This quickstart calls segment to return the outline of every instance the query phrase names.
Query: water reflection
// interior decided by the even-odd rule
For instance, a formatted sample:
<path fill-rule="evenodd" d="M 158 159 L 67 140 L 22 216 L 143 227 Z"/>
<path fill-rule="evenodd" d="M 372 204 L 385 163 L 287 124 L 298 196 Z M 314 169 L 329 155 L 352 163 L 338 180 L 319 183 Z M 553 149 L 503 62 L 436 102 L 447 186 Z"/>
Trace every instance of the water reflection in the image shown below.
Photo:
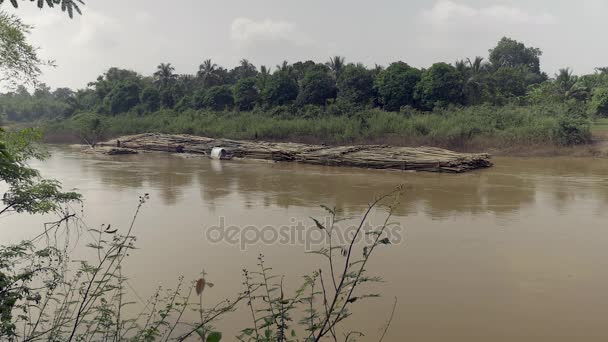
<path fill-rule="evenodd" d="M 55 151 L 56 157 L 67 163 L 65 167 L 79 166 L 85 176 L 99 179 L 102 185 L 117 189 L 150 187 L 159 191 L 165 205 L 174 205 L 183 200 L 185 192 L 198 188 L 200 199 L 210 207 L 234 194 L 240 196 L 247 207 L 258 206 L 262 207 L 277 206 L 281 208 L 318 205 L 318 201 L 341 208 L 348 213 L 361 211 L 373 195 L 390 191 L 395 185 L 405 183 L 408 189 L 397 214 L 401 215 L 422 212 L 436 219 L 448 218 L 454 215 L 468 215 L 492 214 L 498 216 L 508 215 L 534 204 L 539 196 L 549 200 L 545 203 L 560 211 L 574 203 L 573 199 L 608 201 L 608 189 L 605 184 L 608 173 L 608 161 L 598 159 L 592 163 L 585 159 L 512 159 L 506 158 L 498 159 L 494 168 L 460 175 L 416 173 L 323 167 L 285 163 L 273 163 L 254 161 L 213 161 L 194 156 L 149 153 L 132 156 L 108 157 L 81 155 L 77 152 L 60 149 Z"/>

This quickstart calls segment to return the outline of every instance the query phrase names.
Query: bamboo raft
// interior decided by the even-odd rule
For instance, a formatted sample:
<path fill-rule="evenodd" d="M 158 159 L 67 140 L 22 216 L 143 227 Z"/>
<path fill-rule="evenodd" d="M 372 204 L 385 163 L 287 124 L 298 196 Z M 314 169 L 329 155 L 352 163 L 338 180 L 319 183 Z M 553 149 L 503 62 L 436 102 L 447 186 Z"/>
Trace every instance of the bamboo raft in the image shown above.
<path fill-rule="evenodd" d="M 398 147 L 386 145 L 328 146 L 294 143 L 282 143 L 251 141 L 241 141 L 226 139 L 218 139 L 188 135 L 177 135 L 149 133 L 135 135 L 125 136 L 99 144 L 106 147 L 117 146 L 134 150 L 170 152 L 200 154 L 208 156 L 214 147 L 221 147 L 234 157 L 239 158 L 297 162 L 307 164 L 397 170 L 459 173 L 492 166 L 489 153 L 459 153 L 440 148 L 428 147 Z"/>

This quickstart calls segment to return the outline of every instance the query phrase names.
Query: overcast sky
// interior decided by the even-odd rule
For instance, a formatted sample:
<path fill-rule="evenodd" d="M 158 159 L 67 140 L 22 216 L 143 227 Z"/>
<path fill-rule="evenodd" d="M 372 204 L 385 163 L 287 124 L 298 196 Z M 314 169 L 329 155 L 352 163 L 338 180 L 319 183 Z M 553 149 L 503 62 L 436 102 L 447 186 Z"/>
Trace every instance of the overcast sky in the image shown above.
<path fill-rule="evenodd" d="M 608 29 L 608 0 L 515 0 L 511 1 L 473 0 L 173 0 L 87 0 L 82 15 L 71 20 L 58 10 L 37 10 L 33 3 L 23 2 L 15 12 L 35 27 L 31 40 L 41 48 L 42 57 L 56 60 L 58 68 L 44 71 L 43 81 L 53 87 L 67 86 L 79 89 L 112 66 L 134 69 L 142 74 L 151 74 L 160 62 L 171 62 L 179 73 L 194 73 L 202 60 L 209 58 L 226 67 L 233 67 L 241 58 L 248 58 L 253 64 L 274 66 L 285 59 L 291 62 L 302 60 L 326 61 L 330 55 L 344 55 L 348 62 L 362 62 L 371 66 L 401 60 L 418 67 L 426 67 L 437 61 L 452 62 L 459 58 L 485 56 L 501 37 L 505 35 L 542 49 L 541 68 L 551 75 L 559 68 L 569 66 L 577 73 L 591 73 L 595 67 L 608 65 L 608 46 L 604 37 Z M 10 4 L 1 6 L 12 12 Z"/>

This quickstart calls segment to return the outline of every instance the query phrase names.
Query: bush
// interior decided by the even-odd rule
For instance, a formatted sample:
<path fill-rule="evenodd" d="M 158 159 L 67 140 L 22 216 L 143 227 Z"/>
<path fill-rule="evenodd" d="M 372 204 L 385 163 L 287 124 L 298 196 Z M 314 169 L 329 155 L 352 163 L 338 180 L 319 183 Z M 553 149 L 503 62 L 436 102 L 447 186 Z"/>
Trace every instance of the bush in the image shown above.
<path fill-rule="evenodd" d="M 603 117 L 608 116 L 608 87 L 599 87 L 594 90 L 590 106 L 591 106 L 591 113 L 594 115 L 598 115 Z"/>
<path fill-rule="evenodd" d="M 232 90 L 230 86 L 222 85 L 224 86 L 215 86 L 210 88 L 205 92 L 204 99 L 204 106 L 213 110 L 223 110 L 232 108 L 234 101 L 233 94 Z"/>
<path fill-rule="evenodd" d="M 587 143 L 591 141 L 591 134 L 589 121 L 579 116 L 573 116 L 561 115 L 558 119 L 553 135 L 556 144 L 563 145 L 575 145 Z"/>

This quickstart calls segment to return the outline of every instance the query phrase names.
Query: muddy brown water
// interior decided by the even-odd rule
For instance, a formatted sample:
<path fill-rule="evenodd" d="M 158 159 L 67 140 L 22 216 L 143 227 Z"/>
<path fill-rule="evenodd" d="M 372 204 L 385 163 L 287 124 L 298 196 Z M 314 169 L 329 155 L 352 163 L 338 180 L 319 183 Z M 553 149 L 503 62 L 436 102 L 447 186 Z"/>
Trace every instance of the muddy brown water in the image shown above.
<path fill-rule="evenodd" d="M 206 305 L 236 294 L 241 288 L 241 269 L 255 269 L 257 255 L 262 252 L 275 273 L 283 274 L 290 289 L 301 285 L 301 276 L 320 268 L 321 258 L 306 253 L 306 243 L 297 239 L 280 240 L 271 233 L 301 223 L 310 227 L 310 216 L 325 217 L 319 203 L 341 208 L 345 215 L 359 215 L 374 195 L 386 192 L 402 183 L 408 188 L 395 213 L 394 245 L 378 250 L 369 267 L 370 273 L 383 277 L 384 281 L 370 289 L 383 297 L 354 304 L 347 326 L 367 334 L 362 340 L 376 340 L 390 313 L 395 296 L 399 301 L 386 341 L 605 341 L 608 337 L 605 323 L 608 316 L 608 159 L 561 158 L 496 158 L 494 168 L 459 175 L 397 172 L 248 161 L 213 161 L 203 158 L 161 154 L 107 157 L 84 155 L 70 148 L 53 146 L 51 159 L 33 163 L 45 176 L 60 179 L 66 189 L 75 188 L 85 196 L 84 217 L 89 227 L 97 228 L 101 223 L 112 223 L 114 227 L 126 230 L 141 194 L 151 194 L 134 228 L 139 249 L 133 252 L 124 266 L 132 287 L 144 303 L 158 286 L 174 287 L 180 275 L 195 280 L 203 268 L 215 286 L 205 290 Z M 0 235 L 2 243 L 17 242 L 40 232 L 47 217 L 20 215 L 2 217 Z M 258 238 L 258 243 L 237 240 L 213 242 L 209 234 L 224 218 L 224 227 L 235 226 L 243 230 L 266 229 L 267 236 Z M 237 329 L 250 325 L 246 310 L 239 309 L 216 324 L 228 341 Z M 77 255 L 88 234 L 72 232 L 70 240 Z M 376 211 L 372 221 L 379 222 L 383 212 Z"/>

